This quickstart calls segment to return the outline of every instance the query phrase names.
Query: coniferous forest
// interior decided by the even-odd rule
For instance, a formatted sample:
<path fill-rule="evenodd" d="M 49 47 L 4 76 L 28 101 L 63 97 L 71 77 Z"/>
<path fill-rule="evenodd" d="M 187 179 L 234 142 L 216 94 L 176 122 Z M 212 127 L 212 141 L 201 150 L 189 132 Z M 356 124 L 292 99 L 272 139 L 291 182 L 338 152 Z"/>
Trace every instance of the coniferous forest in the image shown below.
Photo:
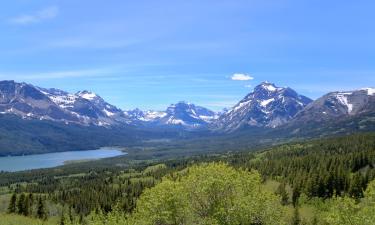
<path fill-rule="evenodd" d="M 137 0 L 13 0 L 0 3 L 0 225 L 375 225 L 375 0 L 348 1 L 328 0 Z"/>
<path fill-rule="evenodd" d="M 11 173 L 4 172 L 0 174 L 2 198 L 1 205 L 3 223 L 8 225 L 11 220 L 29 220 L 18 223 L 39 224 L 199 224 L 374 224 L 375 218 L 375 133 L 366 133 L 339 137 L 289 143 L 255 151 L 232 152 L 150 161 L 139 161 L 125 167 L 105 164 L 99 167 L 100 161 L 82 163 L 50 169 Z"/>

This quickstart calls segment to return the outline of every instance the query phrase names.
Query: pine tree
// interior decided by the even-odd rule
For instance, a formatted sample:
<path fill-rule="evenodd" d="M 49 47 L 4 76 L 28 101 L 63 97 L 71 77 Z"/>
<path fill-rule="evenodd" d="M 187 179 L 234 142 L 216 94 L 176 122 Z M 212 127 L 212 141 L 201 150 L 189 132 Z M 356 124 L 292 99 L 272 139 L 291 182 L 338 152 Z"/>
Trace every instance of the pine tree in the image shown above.
<path fill-rule="evenodd" d="M 23 210 L 22 214 L 25 216 L 29 216 L 30 208 L 30 200 L 28 195 L 24 197 L 26 198 L 25 199 L 23 205 Z"/>
<path fill-rule="evenodd" d="M 282 182 L 279 186 L 276 192 L 276 194 L 280 195 L 281 197 L 281 204 L 284 205 L 288 204 L 289 197 L 287 192 L 286 190 L 286 186 L 284 182 Z"/>
<path fill-rule="evenodd" d="M 25 195 L 26 194 L 22 193 L 19 198 L 17 204 L 18 214 L 23 215 L 25 210 Z"/>
<path fill-rule="evenodd" d="M 353 176 L 353 177 L 350 183 L 349 191 L 349 195 L 354 198 L 358 199 L 363 197 L 363 183 L 362 179 L 363 179 L 361 174 L 357 173 Z"/>
<path fill-rule="evenodd" d="M 38 200 L 37 211 L 37 217 L 40 219 L 46 220 L 47 219 L 47 215 L 44 201 L 43 200 L 40 196 Z"/>
<path fill-rule="evenodd" d="M 14 192 L 13 195 L 11 197 L 8 208 L 8 213 L 16 213 L 17 209 L 17 205 L 16 207 L 17 201 L 17 196 Z"/>
<path fill-rule="evenodd" d="M 34 197 L 32 193 L 31 192 L 28 196 L 29 202 L 29 207 L 28 205 L 29 209 L 29 215 L 33 215 L 33 209 L 34 201 Z"/>
<path fill-rule="evenodd" d="M 292 202 L 294 207 L 296 207 L 298 203 L 298 199 L 299 199 L 301 193 L 298 187 L 294 187 L 293 189 L 292 196 Z"/>

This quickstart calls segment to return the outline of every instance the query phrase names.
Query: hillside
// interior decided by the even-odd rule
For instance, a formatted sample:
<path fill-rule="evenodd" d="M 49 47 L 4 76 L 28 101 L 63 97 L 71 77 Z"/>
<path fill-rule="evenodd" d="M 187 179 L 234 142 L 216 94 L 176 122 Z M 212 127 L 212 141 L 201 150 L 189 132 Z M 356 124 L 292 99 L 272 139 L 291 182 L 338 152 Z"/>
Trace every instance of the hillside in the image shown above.
<path fill-rule="evenodd" d="M 124 157 L 68 165 L 53 169 L 46 169 L 13 173 L 0 173 L 1 189 L 7 192 L 26 193 L 31 193 L 35 196 L 49 194 L 46 200 L 73 207 L 74 211 L 73 217 L 77 219 L 83 214 L 86 220 L 102 221 L 100 214 L 89 214 L 94 210 L 100 208 L 104 215 L 118 217 L 118 221 L 125 221 L 125 214 L 134 212 L 144 215 L 152 212 L 155 217 L 146 218 L 160 218 L 160 211 L 148 211 L 144 204 L 152 204 L 156 207 L 159 200 L 176 193 L 172 184 L 187 179 L 183 186 L 192 182 L 197 188 L 206 183 L 199 181 L 203 175 L 205 181 L 210 180 L 227 185 L 236 185 L 236 172 L 227 166 L 223 168 L 220 163 L 225 163 L 234 168 L 241 168 L 253 171 L 249 174 L 250 178 L 240 182 L 249 182 L 253 179 L 267 181 L 259 183 L 267 189 L 266 193 L 253 192 L 261 199 L 265 196 L 272 195 L 271 199 L 275 198 L 274 194 L 285 199 L 278 207 L 285 212 L 283 220 L 289 221 L 293 220 L 293 204 L 300 204 L 301 218 L 309 224 L 315 218 L 322 221 L 330 218 L 330 214 L 335 214 L 335 204 L 340 204 L 341 198 L 335 199 L 335 195 L 342 196 L 348 195 L 358 200 L 369 197 L 364 191 L 375 177 L 375 133 L 368 133 L 302 142 L 289 143 L 265 149 L 255 152 L 244 151 L 239 153 L 216 154 L 152 162 L 144 160 L 134 160 Z M 277 211 L 271 210 L 269 214 L 271 218 L 279 218 Z M 205 172 L 205 163 L 210 163 L 214 168 Z M 187 167 L 191 171 L 197 170 L 196 175 L 187 176 Z M 230 178 L 225 178 L 225 173 L 234 173 L 230 176 L 233 181 L 225 183 Z M 163 209 L 166 213 L 172 209 L 163 204 Z M 240 207 L 250 207 L 240 212 L 245 212 L 252 209 L 250 205 L 244 205 Z M 256 177 L 255 170 L 259 171 L 262 179 Z M 187 205 L 185 210 L 190 210 L 195 205 Z M 250 194 L 239 198 L 252 198 Z M 207 194 L 217 190 L 212 188 Z M 217 168 L 212 162 L 219 163 Z M 145 192 L 145 188 L 154 187 Z M 347 201 L 353 201 L 349 198 L 343 198 Z M 273 206 L 280 204 L 274 201 Z M 332 211 L 326 208 L 332 206 Z M 164 180 L 171 179 L 170 183 Z M 356 207 L 354 204 L 347 207 Z M 237 214 L 238 218 L 244 215 Z M 237 178 L 246 176 L 243 174 Z M 365 207 L 364 203 L 359 207 Z"/>

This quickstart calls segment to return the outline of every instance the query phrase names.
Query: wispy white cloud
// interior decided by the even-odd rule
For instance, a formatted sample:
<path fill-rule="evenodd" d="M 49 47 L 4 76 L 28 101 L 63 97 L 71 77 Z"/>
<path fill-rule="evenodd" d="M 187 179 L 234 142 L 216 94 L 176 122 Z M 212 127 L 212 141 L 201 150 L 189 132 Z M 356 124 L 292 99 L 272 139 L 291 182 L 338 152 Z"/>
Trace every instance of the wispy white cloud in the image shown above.
<path fill-rule="evenodd" d="M 232 80 L 241 81 L 245 81 L 252 80 L 255 78 L 247 74 L 241 73 L 236 73 L 232 75 L 231 78 Z"/>
<path fill-rule="evenodd" d="M 58 16 L 59 10 L 60 9 L 56 6 L 51 6 L 29 14 L 25 14 L 17 16 L 13 18 L 9 19 L 9 21 L 11 24 L 22 25 L 27 25 L 29 24 L 41 22 L 41 21 L 46 20 L 52 19 Z"/>

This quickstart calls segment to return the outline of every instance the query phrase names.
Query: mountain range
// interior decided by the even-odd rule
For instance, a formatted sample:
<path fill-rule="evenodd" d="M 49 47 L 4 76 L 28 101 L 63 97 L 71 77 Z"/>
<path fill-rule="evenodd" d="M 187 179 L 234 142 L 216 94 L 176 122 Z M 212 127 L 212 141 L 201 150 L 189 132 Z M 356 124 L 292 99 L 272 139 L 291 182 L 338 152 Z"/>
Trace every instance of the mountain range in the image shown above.
<path fill-rule="evenodd" d="M 30 84 L 22 83 L 17 83 L 13 81 L 0 81 L 0 113 L 16 115 L 26 119 L 49 120 L 49 121 L 62 122 L 69 124 L 91 125 L 108 127 L 113 126 L 129 125 L 156 126 L 168 125 L 173 126 L 198 127 L 207 124 L 216 118 L 216 113 L 206 108 L 182 101 L 171 105 L 164 111 L 142 111 L 138 109 L 124 111 L 108 103 L 98 95 L 89 91 L 80 91 L 74 94 L 69 93 L 58 89 L 49 89 L 37 87 Z"/>
<path fill-rule="evenodd" d="M 245 96 L 241 101 L 228 111 L 217 113 L 206 108 L 182 101 L 171 105 L 164 111 L 123 110 L 107 102 L 97 94 L 89 91 L 82 91 L 72 94 L 62 90 L 41 88 L 29 84 L 10 81 L 0 81 L 0 113 L 15 115 L 27 119 L 46 120 L 68 124 L 76 124 L 88 126 L 101 126 L 105 127 L 129 125 L 144 127 L 176 127 L 193 129 L 202 127 L 214 131 L 231 132 L 248 127 L 276 128 L 288 124 L 292 124 L 313 122 L 317 123 L 340 118 L 348 118 L 371 113 L 375 111 L 375 88 L 369 88 L 352 91 L 338 92 L 331 92 L 314 101 L 307 97 L 299 94 L 289 87 L 279 87 L 269 82 L 263 82 L 254 88 L 254 91 Z"/>
<path fill-rule="evenodd" d="M 47 151 L 61 151 L 94 148 L 104 146 L 144 144 L 144 140 L 172 138 L 179 141 L 184 145 L 189 145 L 194 142 L 183 142 L 187 138 L 195 138 L 196 149 L 202 149 L 202 146 L 218 146 L 229 145 L 228 149 L 237 149 L 240 142 L 243 147 L 259 143 L 274 142 L 299 138 L 308 138 L 351 133 L 361 131 L 375 131 L 375 88 L 366 88 L 350 91 L 338 91 L 329 93 L 315 100 L 299 94 L 289 87 L 279 87 L 269 82 L 263 82 L 230 109 L 222 112 L 215 112 L 206 108 L 183 101 L 173 104 L 163 111 L 143 111 L 139 109 L 123 110 L 107 102 L 97 94 L 89 91 L 80 91 L 76 93 L 69 93 L 63 90 L 42 88 L 30 84 L 11 81 L 0 81 L 0 155 L 38 153 Z"/>

